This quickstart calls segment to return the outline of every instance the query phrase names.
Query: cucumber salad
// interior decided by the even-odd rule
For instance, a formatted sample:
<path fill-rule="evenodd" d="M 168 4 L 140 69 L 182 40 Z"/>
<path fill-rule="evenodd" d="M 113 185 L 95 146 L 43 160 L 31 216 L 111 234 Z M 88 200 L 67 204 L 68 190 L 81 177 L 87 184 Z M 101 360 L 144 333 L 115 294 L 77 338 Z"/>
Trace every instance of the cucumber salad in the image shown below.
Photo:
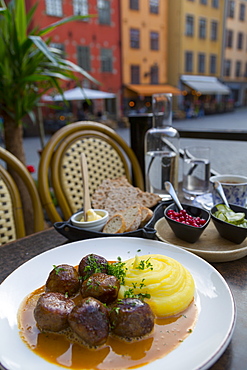
<path fill-rule="evenodd" d="M 217 206 L 216 204 L 217 211 L 213 213 L 214 216 L 221 220 L 237 226 L 247 228 L 247 220 L 245 214 L 246 213 L 239 212 L 235 212 L 230 209 L 230 208 L 223 204 L 218 204 Z"/>

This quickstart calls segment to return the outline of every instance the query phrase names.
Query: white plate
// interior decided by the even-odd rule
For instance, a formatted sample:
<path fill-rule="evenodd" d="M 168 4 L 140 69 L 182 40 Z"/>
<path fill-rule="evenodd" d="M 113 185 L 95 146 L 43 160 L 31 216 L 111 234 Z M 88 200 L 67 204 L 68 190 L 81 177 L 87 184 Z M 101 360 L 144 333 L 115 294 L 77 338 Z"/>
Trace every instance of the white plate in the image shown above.
<path fill-rule="evenodd" d="M 99 238 L 80 241 L 64 245 L 37 256 L 21 266 L 10 275 L 0 286 L 0 295 L 1 299 L 0 308 L 0 363 L 9 370 L 59 370 L 63 368 L 47 362 L 32 352 L 23 342 L 19 336 L 17 324 L 17 311 L 24 297 L 44 283 L 54 263 L 56 265 L 64 263 L 76 265 L 85 254 L 92 253 L 99 254 L 110 260 L 114 260 L 119 256 L 124 260 L 131 258 L 137 254 L 142 255 L 150 253 L 164 254 L 175 259 L 181 263 L 192 273 L 196 286 L 196 303 L 199 311 L 198 320 L 192 334 L 173 351 L 163 358 L 143 366 L 147 370 L 160 370 L 165 368 L 171 370 L 180 370 L 207 369 L 221 356 L 228 345 L 232 336 L 236 317 L 234 300 L 227 284 L 220 274 L 209 264 L 199 257 L 183 249 L 162 242 L 137 238 L 115 237 L 113 238 Z"/>

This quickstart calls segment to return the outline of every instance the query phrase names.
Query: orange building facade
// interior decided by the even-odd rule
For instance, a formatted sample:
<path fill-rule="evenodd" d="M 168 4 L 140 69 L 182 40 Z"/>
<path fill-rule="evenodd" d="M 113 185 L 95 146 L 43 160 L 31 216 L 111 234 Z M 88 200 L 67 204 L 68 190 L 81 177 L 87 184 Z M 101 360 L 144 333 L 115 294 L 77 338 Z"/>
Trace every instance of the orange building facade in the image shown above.
<path fill-rule="evenodd" d="M 122 51 L 122 63 L 123 105 L 124 112 L 133 112 L 137 113 L 150 111 L 151 107 L 151 97 L 153 93 L 168 92 L 179 93 L 177 89 L 167 84 L 167 69 L 168 51 L 167 36 L 168 30 L 167 26 L 168 6 L 168 0 L 156 1 L 145 0 L 133 1 L 121 0 L 120 4 L 121 29 Z"/>

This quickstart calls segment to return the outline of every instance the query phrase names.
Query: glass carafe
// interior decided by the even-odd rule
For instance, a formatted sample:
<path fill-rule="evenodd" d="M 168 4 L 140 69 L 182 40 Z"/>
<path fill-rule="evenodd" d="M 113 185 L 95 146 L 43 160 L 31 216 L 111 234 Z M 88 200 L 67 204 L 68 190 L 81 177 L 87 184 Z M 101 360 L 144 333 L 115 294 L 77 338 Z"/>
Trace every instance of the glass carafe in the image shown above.
<path fill-rule="evenodd" d="M 172 94 L 152 94 L 153 127 L 146 132 L 144 145 L 145 159 L 145 175 L 146 191 L 158 194 L 163 199 L 169 199 L 170 196 L 165 189 L 165 182 L 170 181 L 177 192 L 178 190 L 178 174 L 179 152 L 179 135 L 177 130 L 172 127 Z"/>

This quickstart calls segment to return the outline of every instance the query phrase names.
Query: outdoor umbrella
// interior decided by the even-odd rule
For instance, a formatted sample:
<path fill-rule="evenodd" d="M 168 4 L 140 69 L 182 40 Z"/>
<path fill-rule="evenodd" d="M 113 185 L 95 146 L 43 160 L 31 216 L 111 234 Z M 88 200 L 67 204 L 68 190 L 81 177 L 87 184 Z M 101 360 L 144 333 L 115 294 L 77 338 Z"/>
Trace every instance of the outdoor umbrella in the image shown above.
<path fill-rule="evenodd" d="M 64 99 L 68 101 L 77 100 L 83 100 L 90 99 L 88 100 L 97 99 L 101 99 L 116 98 L 116 96 L 114 93 L 110 93 L 102 91 L 89 89 L 88 88 L 84 88 L 76 87 L 78 88 L 71 89 L 64 92 L 64 97 L 60 94 L 53 96 L 45 95 L 41 98 L 45 101 L 60 101 L 64 100 Z"/>

